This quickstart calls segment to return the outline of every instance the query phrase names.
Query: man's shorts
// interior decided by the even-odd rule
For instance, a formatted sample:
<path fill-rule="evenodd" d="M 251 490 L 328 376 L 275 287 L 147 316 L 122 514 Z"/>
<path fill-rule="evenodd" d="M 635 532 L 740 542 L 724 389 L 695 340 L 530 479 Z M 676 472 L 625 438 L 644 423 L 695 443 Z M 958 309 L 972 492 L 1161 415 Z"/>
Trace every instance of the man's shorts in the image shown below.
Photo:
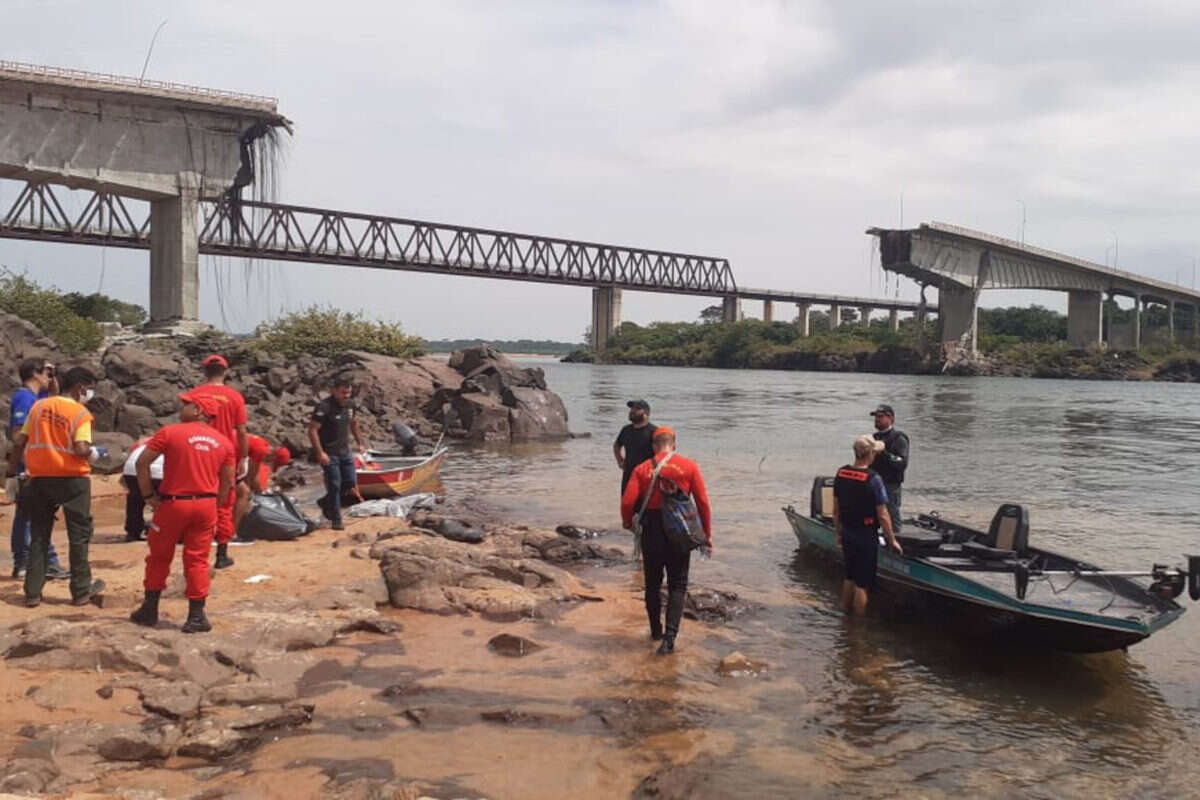
<path fill-rule="evenodd" d="M 878 545 L 878 535 L 876 531 L 864 529 L 845 529 L 842 536 L 842 547 L 846 580 L 852 581 L 857 587 L 873 591 L 876 584 Z"/>

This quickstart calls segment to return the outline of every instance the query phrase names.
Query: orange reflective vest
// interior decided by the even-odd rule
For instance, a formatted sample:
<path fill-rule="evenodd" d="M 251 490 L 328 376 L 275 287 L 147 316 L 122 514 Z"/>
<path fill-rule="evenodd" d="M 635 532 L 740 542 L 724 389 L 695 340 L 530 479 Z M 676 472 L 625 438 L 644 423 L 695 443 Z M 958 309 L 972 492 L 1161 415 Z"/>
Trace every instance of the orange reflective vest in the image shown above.
<path fill-rule="evenodd" d="M 91 473 L 88 459 L 74 454 L 72 446 L 80 426 L 91 421 L 93 417 L 85 406 L 67 397 L 57 396 L 38 400 L 30 411 L 28 419 L 28 439 L 25 450 L 26 469 L 31 477 L 64 477 L 85 476 Z"/>

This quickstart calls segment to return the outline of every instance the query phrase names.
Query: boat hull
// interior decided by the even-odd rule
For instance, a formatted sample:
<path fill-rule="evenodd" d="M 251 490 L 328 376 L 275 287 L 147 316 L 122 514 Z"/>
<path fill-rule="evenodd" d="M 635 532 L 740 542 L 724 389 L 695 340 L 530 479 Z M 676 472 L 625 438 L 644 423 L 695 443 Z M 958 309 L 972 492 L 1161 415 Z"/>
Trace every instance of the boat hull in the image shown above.
<path fill-rule="evenodd" d="M 881 546 L 878 558 L 880 589 L 908 607 L 915 605 L 934 619 L 960 633 L 1016 640 L 1034 646 L 1072 652 L 1100 652 L 1130 647 L 1171 622 L 1182 613 L 1182 607 L 1167 611 L 1146 622 L 1062 608 L 1052 608 L 1021 600 L 970 579 L 967 575 L 937 566 L 922 558 L 899 557 Z M 840 562 L 841 556 L 832 527 L 822 520 L 804 516 L 789 507 L 785 512 L 799 543 Z"/>
<path fill-rule="evenodd" d="M 381 464 L 379 469 L 362 469 L 357 472 L 357 480 L 359 491 L 365 499 L 378 499 L 402 496 L 418 492 L 437 475 L 447 450 L 443 448 L 419 463 L 389 466 L 385 462 Z"/>

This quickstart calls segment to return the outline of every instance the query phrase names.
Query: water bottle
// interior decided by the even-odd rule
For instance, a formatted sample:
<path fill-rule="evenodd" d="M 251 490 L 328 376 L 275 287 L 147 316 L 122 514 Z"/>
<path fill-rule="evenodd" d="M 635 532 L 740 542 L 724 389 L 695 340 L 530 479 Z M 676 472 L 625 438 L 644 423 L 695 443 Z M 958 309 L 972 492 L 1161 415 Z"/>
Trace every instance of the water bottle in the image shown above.
<path fill-rule="evenodd" d="M 90 464 L 94 464 L 108 456 L 108 448 L 101 446 L 92 446 L 89 452 L 88 461 Z"/>

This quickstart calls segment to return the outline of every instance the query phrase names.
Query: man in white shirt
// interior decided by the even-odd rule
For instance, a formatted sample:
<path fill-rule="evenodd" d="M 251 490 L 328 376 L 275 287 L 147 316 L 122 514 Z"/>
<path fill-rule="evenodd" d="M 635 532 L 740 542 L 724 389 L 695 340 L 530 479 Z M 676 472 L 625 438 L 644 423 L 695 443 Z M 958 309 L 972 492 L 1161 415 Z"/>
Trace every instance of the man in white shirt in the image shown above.
<path fill-rule="evenodd" d="M 136 475 L 136 461 L 146 447 L 146 438 L 137 441 L 124 464 L 122 481 L 128 490 L 126 502 L 125 520 L 126 542 L 145 541 L 146 524 L 144 519 L 145 499 L 141 494 Z M 163 456 L 159 455 L 150 465 L 152 487 L 156 492 L 163 478 Z"/>

